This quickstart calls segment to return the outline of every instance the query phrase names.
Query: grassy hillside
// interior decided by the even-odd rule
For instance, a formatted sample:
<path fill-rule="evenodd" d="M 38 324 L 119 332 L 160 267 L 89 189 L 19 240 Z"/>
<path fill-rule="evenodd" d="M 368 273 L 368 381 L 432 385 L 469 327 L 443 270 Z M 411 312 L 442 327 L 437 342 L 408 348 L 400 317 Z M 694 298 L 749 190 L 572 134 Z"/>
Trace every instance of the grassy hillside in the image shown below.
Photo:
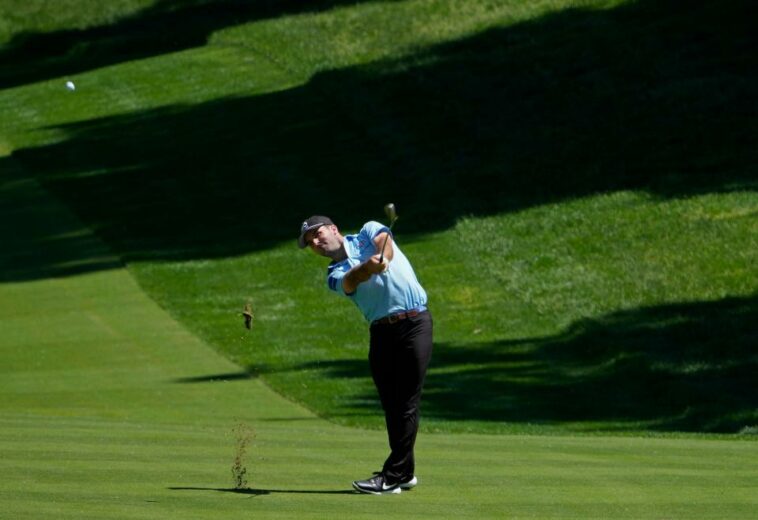
<path fill-rule="evenodd" d="M 332 425 L 274 393 L 262 381 L 238 376 L 239 369 L 188 332 L 147 297 L 126 269 L 112 265 L 86 274 L 0 284 L 0 470 L 6 480 L 0 491 L 2 518 L 18 519 L 49 517 L 68 519 L 217 519 L 240 516 L 271 518 L 323 518 L 332 514 L 353 518 L 408 515 L 431 518 L 496 516 L 505 509 L 517 514 L 538 506 L 541 518 L 570 504 L 568 494 L 542 507 L 538 493 L 519 506 L 507 505 L 498 489 L 504 460 L 510 459 L 514 478 L 551 472 L 549 461 L 536 473 L 534 464 L 517 461 L 526 454 L 548 461 L 557 453 L 586 460 L 586 446 L 567 444 L 558 449 L 551 443 L 523 439 L 524 444 L 473 436 L 436 436 L 419 449 L 419 458 L 426 459 L 422 477 L 426 491 L 405 494 L 387 502 L 353 492 L 349 481 L 369 475 L 386 454 L 383 432 L 361 432 Z M 77 236 L 78 248 L 109 257 L 108 249 L 57 201 L 18 170 L 4 170 L 0 196 L 0 242 L 14 246 L 0 248 L 0 258 L 5 260 L 17 251 L 32 250 L 48 236 Z M 750 444 L 691 441 L 686 446 L 713 461 L 740 460 Z M 618 454 L 629 452 L 628 444 L 610 440 L 601 470 L 581 484 L 593 489 Z M 690 499 L 665 510 L 688 509 L 702 481 L 700 476 L 681 488 Z M 726 491 L 735 501 L 735 513 L 747 506 L 740 485 Z M 723 473 L 720 461 L 703 474 L 707 480 Z M 639 439 L 634 449 L 666 445 Z M 239 451 L 240 433 L 251 435 L 244 452 Z M 681 463 L 676 455 L 656 467 L 664 468 Z M 245 470 L 242 483 L 234 478 L 233 466 Z M 447 482 L 458 480 L 458 492 L 452 497 Z M 659 504 L 664 497 L 651 492 L 650 500 Z M 687 460 L 685 466 L 701 462 L 700 457 Z M 600 513 L 609 508 L 589 506 Z"/>
<path fill-rule="evenodd" d="M 381 420 L 365 362 L 367 334 L 356 310 L 325 293 L 323 261 L 294 247 L 296 228 L 309 213 L 327 213 L 347 231 L 381 215 L 383 203 L 395 201 L 400 214 L 396 235 L 430 293 L 436 324 L 436 348 L 425 399 L 425 428 L 452 431 L 523 432 L 751 432 L 758 423 L 758 389 L 754 383 L 758 278 L 758 84 L 753 2 L 679 2 L 416 0 L 401 2 L 122 2 L 117 13 L 93 12 L 87 20 L 4 31 L 0 102 L 0 168 L 20 167 L 67 204 L 127 264 L 150 295 L 190 329 L 283 394 L 338 422 L 379 428 Z M 2 280 L 19 281 L 107 268 L 72 235 L 46 237 L 40 244 L 49 254 L 3 257 Z M 237 313 L 252 300 L 257 318 L 254 330 L 246 334 Z M 66 78 L 77 82 L 75 93 L 62 88 Z"/>
<path fill-rule="evenodd" d="M 223 519 L 231 516 L 316 519 L 334 515 L 352 518 L 400 517 L 427 518 L 641 518 L 746 518 L 755 508 L 755 488 L 758 478 L 755 443 L 706 439 L 583 438 L 555 436 L 422 435 L 417 450 L 420 487 L 395 497 L 371 497 L 352 492 L 349 480 L 369 473 L 386 454 L 385 434 L 338 427 L 283 398 L 205 345 L 151 301 L 109 251 L 80 221 L 20 169 L 5 169 L 0 194 L 0 236 L 2 261 L 49 242 L 48 237 L 77 236 L 77 251 L 88 251 L 110 265 L 90 265 L 87 274 L 0 283 L 0 469 L 6 481 L 0 490 L 1 516 L 16 519 Z M 247 485 L 237 487 L 232 468 L 238 455 Z M 239 431 L 253 434 L 243 455 L 238 451 Z"/>

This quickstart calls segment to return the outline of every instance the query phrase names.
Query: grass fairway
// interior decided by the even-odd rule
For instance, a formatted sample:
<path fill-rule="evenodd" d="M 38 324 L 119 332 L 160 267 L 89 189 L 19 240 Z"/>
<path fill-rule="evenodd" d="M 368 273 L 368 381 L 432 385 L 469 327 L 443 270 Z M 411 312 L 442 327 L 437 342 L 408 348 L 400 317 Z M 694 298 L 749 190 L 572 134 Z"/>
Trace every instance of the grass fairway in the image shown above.
<path fill-rule="evenodd" d="M 758 388 L 755 383 L 758 306 L 758 67 L 754 1 L 691 1 L 561 0 L 247 1 L 229 0 L 6 0 L 0 4 L 0 369 L 0 518 L 379 518 L 751 518 L 758 507 Z M 382 421 L 366 365 L 366 328 L 355 309 L 325 292 L 323 260 L 294 248 L 295 229 L 309 213 L 329 213 L 347 232 L 380 215 L 389 200 L 398 204 L 397 237 L 431 296 L 436 336 L 417 449 L 419 488 L 398 496 L 372 497 L 351 493 L 350 481 L 378 469 L 387 453 Z M 246 457 L 248 487 L 234 490 L 235 427 L 254 432 Z M 252 332 L 244 330 L 239 312 L 251 300 L 257 317 Z"/>
<path fill-rule="evenodd" d="M 145 295 L 126 269 L 113 266 L 100 272 L 0 284 L 0 471 L 3 476 L 0 503 L 3 518 L 137 519 L 258 517 L 263 518 L 375 518 L 379 516 L 425 518 L 748 518 L 757 507 L 758 461 L 754 442 L 705 439 L 672 439 L 450 434 L 422 434 L 418 447 L 420 487 L 397 496 L 375 497 L 351 493 L 349 481 L 378 466 L 385 455 L 384 434 L 333 425 L 283 398 L 196 339 Z M 4 216 L 0 239 L 14 243 L 16 252 L 30 249 L 44 237 L 77 234 L 80 245 L 108 259 L 107 249 L 32 181 L 6 176 L 0 195 Z M 237 442 L 232 430 L 241 423 L 255 432 L 244 463 L 248 471 L 248 488 L 235 491 L 231 470 Z M 25 218 L 32 208 L 46 219 Z M 11 253 L 5 249 L 0 257 L 6 262 Z"/>

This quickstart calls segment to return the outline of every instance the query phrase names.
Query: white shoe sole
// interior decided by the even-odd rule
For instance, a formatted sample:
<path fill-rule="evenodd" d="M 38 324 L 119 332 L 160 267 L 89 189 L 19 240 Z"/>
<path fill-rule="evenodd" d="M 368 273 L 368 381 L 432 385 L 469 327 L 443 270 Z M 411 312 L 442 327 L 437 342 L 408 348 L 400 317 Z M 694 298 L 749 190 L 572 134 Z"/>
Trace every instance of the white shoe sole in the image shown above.
<path fill-rule="evenodd" d="M 411 489 L 417 485 L 418 483 L 418 479 L 414 476 L 411 480 L 405 483 L 403 483 L 399 484 L 399 488 L 404 489 L 404 490 Z"/>

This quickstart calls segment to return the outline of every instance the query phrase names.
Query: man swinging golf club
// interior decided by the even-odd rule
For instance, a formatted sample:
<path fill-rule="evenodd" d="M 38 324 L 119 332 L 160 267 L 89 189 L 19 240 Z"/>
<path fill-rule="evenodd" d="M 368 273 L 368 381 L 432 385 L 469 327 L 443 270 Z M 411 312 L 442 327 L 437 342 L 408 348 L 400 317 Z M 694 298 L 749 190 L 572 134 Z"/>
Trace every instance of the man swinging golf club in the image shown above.
<path fill-rule="evenodd" d="M 427 307 L 427 295 L 418 281 L 409 261 L 392 239 L 391 228 L 397 217 L 393 204 L 388 204 L 384 209 L 391 221 L 390 228 L 375 221 L 367 222 L 357 234 L 343 236 L 336 225 L 326 216 L 313 216 L 302 223 L 298 242 L 301 249 L 308 247 L 317 254 L 331 259 L 327 272 L 327 284 L 329 289 L 352 300 L 358 307 L 370 325 L 369 363 L 372 375 L 384 411 L 391 452 L 382 469 L 369 479 L 353 481 L 353 487 L 360 492 L 374 494 L 394 494 L 413 487 L 418 483 L 415 473 L 414 447 L 419 423 L 419 404 L 422 388 L 432 351 L 432 319 Z"/>

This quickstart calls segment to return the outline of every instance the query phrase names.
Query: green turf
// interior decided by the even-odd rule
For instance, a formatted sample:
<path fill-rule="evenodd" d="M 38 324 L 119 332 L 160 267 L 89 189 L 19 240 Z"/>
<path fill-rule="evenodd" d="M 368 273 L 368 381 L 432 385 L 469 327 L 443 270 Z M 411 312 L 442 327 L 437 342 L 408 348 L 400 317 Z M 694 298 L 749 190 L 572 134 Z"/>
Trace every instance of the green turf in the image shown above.
<path fill-rule="evenodd" d="M 94 9 L 76 23 L 64 17 L 43 34 L 8 32 L 0 107 L 9 116 L 0 122 L 1 167 L 20 167 L 54 193 L 127 264 L 145 290 L 186 327 L 278 391 L 337 423 L 382 428 L 365 360 L 367 333 L 355 309 L 325 293 L 322 261 L 294 249 L 294 230 L 309 213 L 328 213 L 348 231 L 380 215 L 384 202 L 395 201 L 401 216 L 396 232 L 429 292 L 436 321 L 436 350 L 429 377 L 424 427 L 429 430 L 508 432 L 742 432 L 758 424 L 754 320 L 758 288 L 755 106 L 757 85 L 750 2 L 693 2 L 685 14 L 671 2 L 470 2 L 417 0 L 408 2 L 242 4 L 237 2 L 125 3 Z M 101 269 L 110 263 L 69 235 L 56 238 L 46 254 L 13 257 L 1 274 L 8 281 Z M 254 304 L 257 325 L 249 335 L 241 328 L 238 314 L 247 300 Z M 169 18 L 182 28 L 165 37 Z M 62 87 L 69 77 L 78 85 L 74 93 Z"/>
<path fill-rule="evenodd" d="M 205 19 L 203 1 L 178 9 L 185 36 L 168 44 L 159 28 L 165 14 L 160 6 L 126 16 L 117 24 L 76 34 L 89 44 L 80 56 L 49 57 L 36 65 L 82 72 L 75 94 L 62 89 L 62 77 L 5 91 L 2 103 L 14 117 L 4 122 L 5 147 L 21 165 L 69 204 L 131 267 L 145 289 L 185 325 L 284 394 L 339 422 L 382 427 L 365 362 L 366 333 L 353 308 L 328 297 L 323 288 L 323 263 L 294 251 L 292 229 L 310 212 L 327 212 L 348 230 L 380 215 L 383 202 L 396 201 L 401 217 L 397 230 L 429 291 L 437 323 L 437 349 L 429 379 L 425 428 L 453 431 L 675 431 L 736 433 L 756 425 L 755 336 L 751 329 L 758 287 L 755 179 L 755 70 L 745 2 L 693 3 L 685 16 L 670 3 L 568 2 L 548 3 L 418 2 L 304 6 L 294 3 Z M 24 261 L 5 270 L 11 280 L 79 269 L 48 255 L 32 266 Z M 8 70 L 12 78 L 44 78 L 45 67 L 29 67 L 27 47 L 20 43 L 9 46 L 9 56 L 28 58 Z M 237 314 L 246 300 L 252 300 L 259 320 L 252 335 L 240 334 Z M 108 51 L 133 38 L 134 56 Z M 70 34 L 64 31 L 45 36 L 65 45 Z M 327 301 L 334 308 L 327 316 L 318 312 Z"/>
<path fill-rule="evenodd" d="M 757 263 L 755 237 L 742 219 L 756 208 L 754 197 L 744 194 L 663 203 L 642 195 L 627 193 L 537 209 L 512 217 L 464 220 L 449 234 L 410 239 L 405 251 L 418 262 L 420 275 L 431 290 L 438 339 L 425 394 L 425 428 L 449 431 L 645 431 L 738 432 L 754 424 L 755 303 L 745 279 Z M 382 426 L 366 362 L 367 333 L 356 309 L 324 291 L 323 261 L 305 253 L 297 256 L 289 243 L 269 252 L 225 260 L 143 265 L 134 268 L 152 294 L 169 293 L 168 287 L 182 287 L 182 296 L 158 300 L 169 309 L 178 301 L 178 317 L 249 370 L 263 376 L 274 387 L 317 409 L 321 414 L 347 424 Z M 253 301 L 257 324 L 249 335 L 241 327 L 240 310 L 245 300 Z M 503 231 L 509 240 L 495 243 L 489 237 Z M 598 234 L 608 238 L 604 245 L 592 242 Z M 321 310 L 326 302 L 335 306 L 326 316 Z M 293 325 L 290 318 L 302 316 L 303 324 Z"/>
<path fill-rule="evenodd" d="M 232 0 L 145 0 L 40 2 L 8 0 L 0 5 L 0 355 L 0 516 L 11 518 L 325 518 L 414 517 L 446 518 L 749 518 L 757 507 L 755 303 L 758 290 L 758 200 L 756 196 L 756 65 L 753 2 L 678 2 L 462 0 L 241 2 Z M 295 249 L 294 234 L 302 218 L 313 212 L 328 212 L 347 230 L 355 230 L 392 200 L 401 212 L 396 234 L 429 291 L 436 323 L 436 350 L 427 385 L 418 450 L 419 489 L 381 499 L 350 494 L 349 482 L 378 468 L 386 453 L 380 413 L 366 368 L 366 331 L 357 311 L 324 290 L 324 260 Z M 246 461 L 250 488 L 238 493 L 233 488 L 234 428 L 243 423 L 256 432 Z M 255 306 L 255 327 L 246 333 L 239 313 L 247 300 Z"/>
<path fill-rule="evenodd" d="M 446 434 L 422 434 L 417 451 L 420 487 L 397 496 L 374 497 L 350 493 L 349 481 L 377 466 L 386 453 L 384 433 L 346 428 L 329 423 L 285 399 L 198 340 L 144 294 L 128 271 L 113 264 L 94 272 L 0 284 L 0 468 L 4 481 L 0 494 L 1 516 L 16 519 L 48 517 L 77 519 L 224 518 L 235 515 L 270 518 L 373 518 L 377 516 L 427 518 L 746 518 L 756 508 L 757 460 L 753 442 L 687 439 Z M 15 245 L 0 252 L 5 263 L 19 251 L 29 251 L 50 237 L 76 235 L 79 246 L 114 262 L 107 249 L 60 204 L 18 170 L 5 170 L 0 198 L 3 215 L 0 238 Z M 255 434 L 243 461 L 249 485 L 235 490 L 232 472 L 236 441 L 233 430 L 242 423 Z"/>

